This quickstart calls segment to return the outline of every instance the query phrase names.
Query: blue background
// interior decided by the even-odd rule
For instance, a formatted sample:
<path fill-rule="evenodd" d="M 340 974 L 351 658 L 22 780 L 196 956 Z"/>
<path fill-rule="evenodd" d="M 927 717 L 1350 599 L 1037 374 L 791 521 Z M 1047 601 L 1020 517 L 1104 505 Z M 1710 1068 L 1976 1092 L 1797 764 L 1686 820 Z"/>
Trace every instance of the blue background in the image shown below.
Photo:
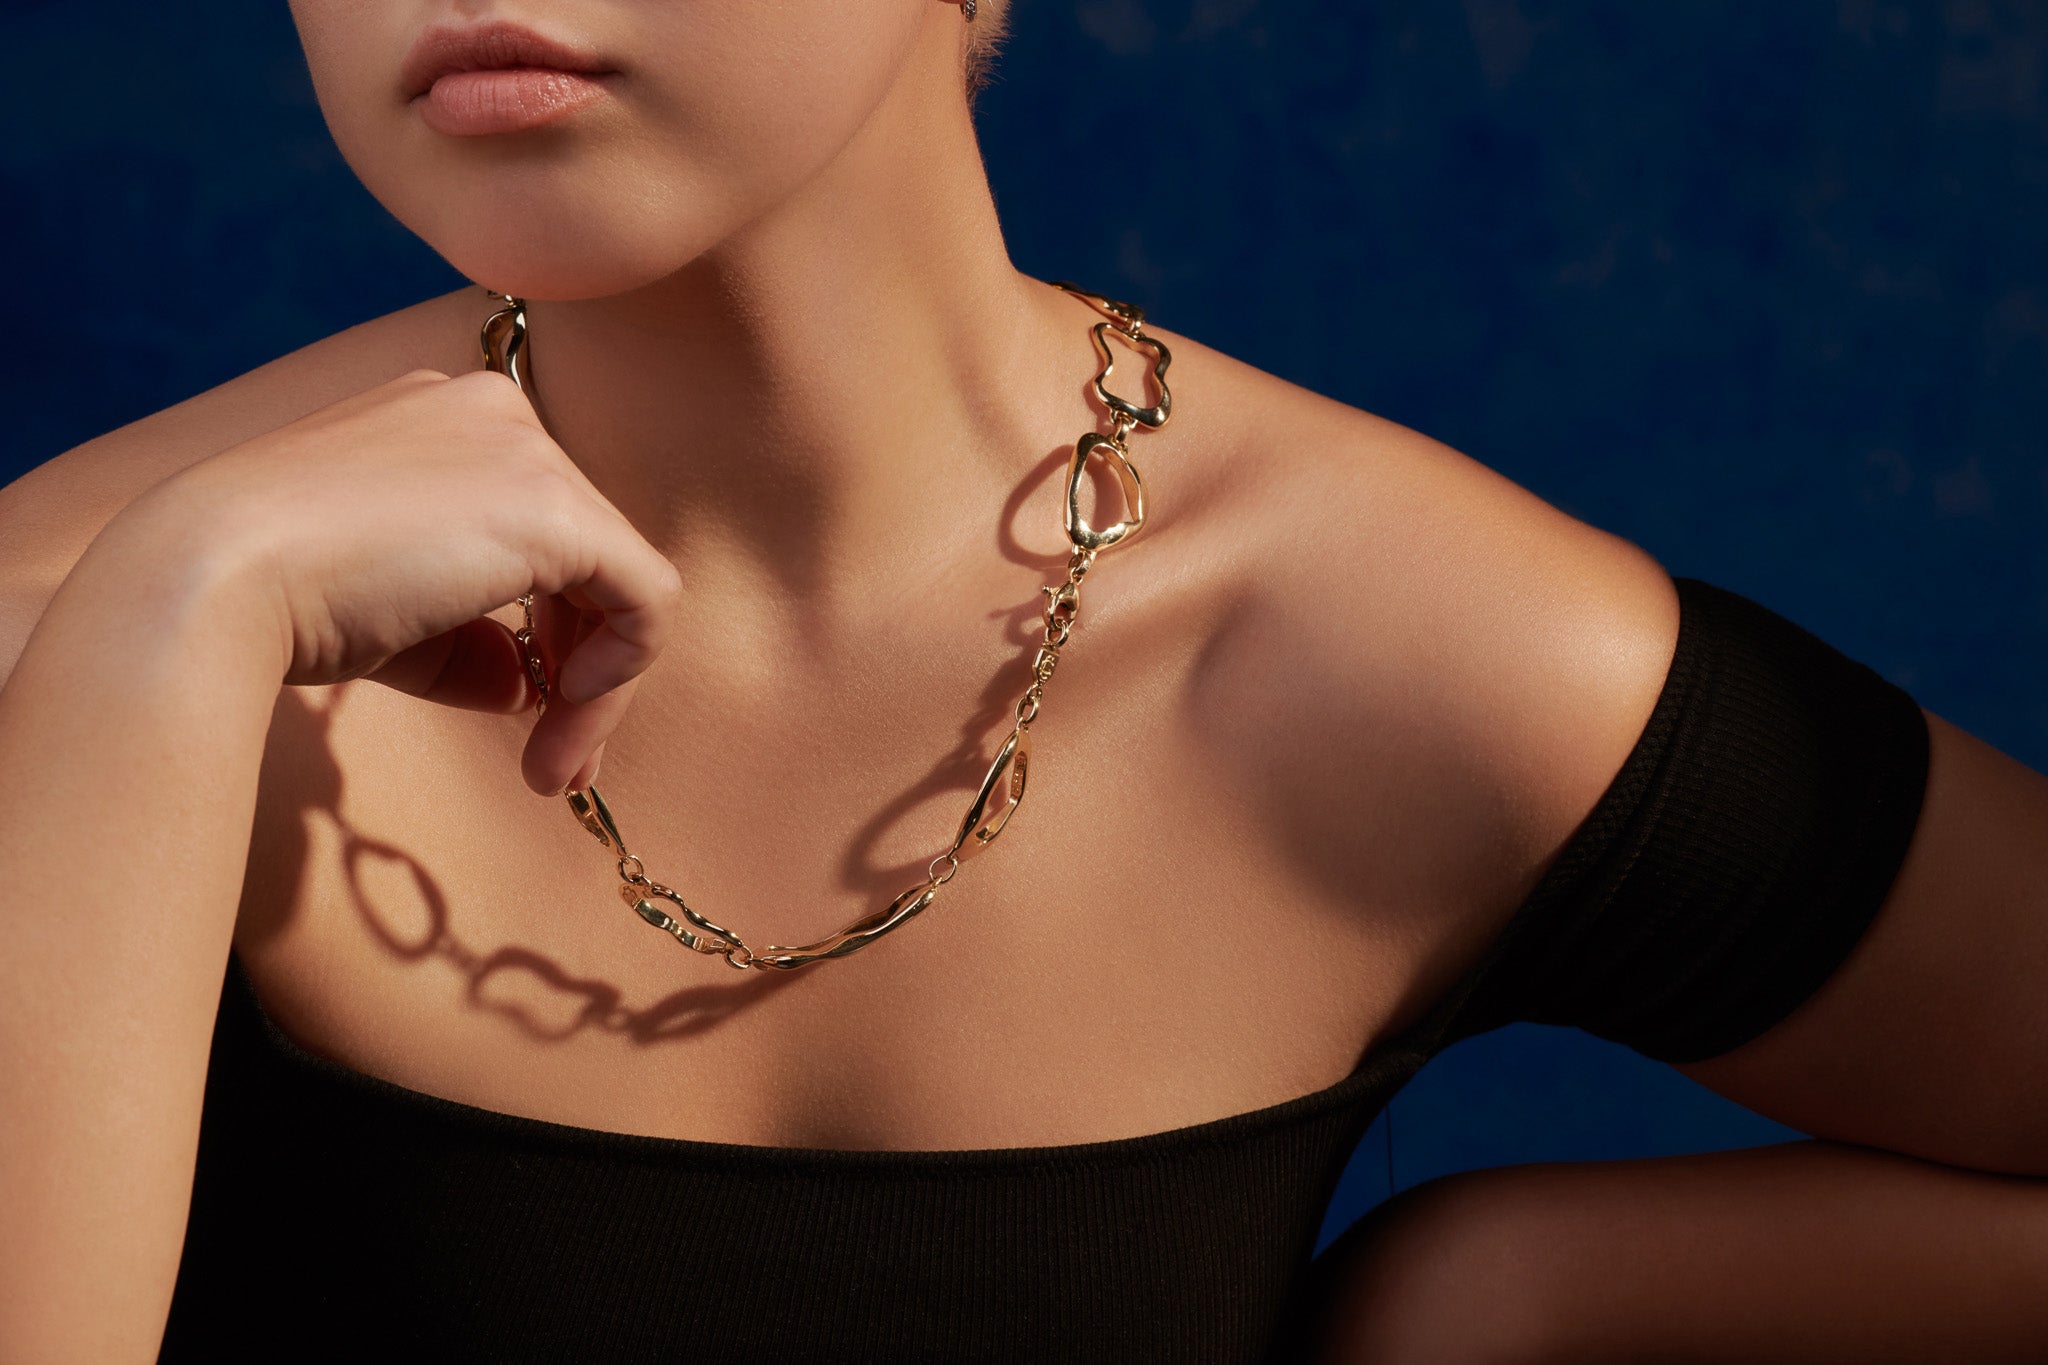
<path fill-rule="evenodd" d="M 1675 573 L 1704 577 L 1775 608 L 1908 689 L 1927 707 L 2035 767 L 2048 769 L 2048 459 L 2048 246 L 2048 6 L 2016 0 L 1839 0 L 1745 6 L 1689 0 L 1435 0 L 1338 6 L 1234 0 L 1019 0 L 1015 35 L 977 112 L 998 204 L 1018 267 L 1141 302 L 1163 324 L 1301 384 L 1444 439 L 1578 517 L 1639 542 Z M 15 3 L 3 20 L 10 78 L 0 86 L 0 193 L 14 274 L 0 479 L 341 328 L 462 283 L 360 189 L 325 134 L 282 1 Z M 1480 1165 L 1708 1150 L 1797 1136 L 1626 1050 L 1567 1030 L 1520 1024 L 1454 1046 L 1403 1091 L 1391 1111 L 1395 1184 Z M 1388 1192 L 1384 1120 L 1368 1134 L 1329 1213 L 1328 1237 Z"/>

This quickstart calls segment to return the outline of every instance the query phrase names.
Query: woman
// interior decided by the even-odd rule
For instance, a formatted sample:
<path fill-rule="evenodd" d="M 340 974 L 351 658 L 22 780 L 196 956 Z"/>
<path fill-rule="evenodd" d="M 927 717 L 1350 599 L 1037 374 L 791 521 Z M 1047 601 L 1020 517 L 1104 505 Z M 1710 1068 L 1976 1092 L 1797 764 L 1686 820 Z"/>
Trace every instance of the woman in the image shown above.
<path fill-rule="evenodd" d="M 588 7 L 542 13 L 303 0 L 293 7 L 329 126 L 364 184 L 476 285 L 374 320 L 69 453 L 5 490 L 12 668 L 0 697 L 0 778 L 33 795 L 0 832 L 11 950 L 0 962 L 7 1359 L 457 1358 L 506 1359 L 1564 1359 L 2022 1356 L 2048 1333 L 2021 1273 L 2039 1276 L 2048 1102 L 2009 1083 L 2039 1053 L 2048 783 L 1754 602 L 1687 579 L 1449 449 L 1009 266 L 967 112 L 1000 5 Z M 1433 1050 L 1515 1017 L 1580 1023 L 1828 1141 L 1682 1161 L 1503 1170 L 1419 1186 L 1308 1267 L 1329 1183 L 1370 1116 Z M 148 893 L 132 910 L 67 916 L 82 874 Z M 859 942 L 858 952 L 802 965 L 783 948 Z"/>

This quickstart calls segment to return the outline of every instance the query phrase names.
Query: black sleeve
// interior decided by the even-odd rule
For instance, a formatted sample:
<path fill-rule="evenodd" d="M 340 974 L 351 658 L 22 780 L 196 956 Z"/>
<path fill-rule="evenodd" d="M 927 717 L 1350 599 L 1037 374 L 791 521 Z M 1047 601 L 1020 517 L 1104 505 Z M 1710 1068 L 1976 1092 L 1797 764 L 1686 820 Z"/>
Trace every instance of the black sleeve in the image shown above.
<path fill-rule="evenodd" d="M 1516 1020 L 1575 1026 L 1664 1062 L 1696 1061 L 1730 1051 L 1785 1017 L 1835 970 L 1870 924 L 1905 855 L 1922 803 L 1928 762 L 1927 720 L 1910 694 L 1789 620 L 1742 595 L 1696 579 L 1678 577 L 1681 620 L 1671 669 L 1642 735 L 1608 788 L 1464 983 L 1436 1047 Z"/>

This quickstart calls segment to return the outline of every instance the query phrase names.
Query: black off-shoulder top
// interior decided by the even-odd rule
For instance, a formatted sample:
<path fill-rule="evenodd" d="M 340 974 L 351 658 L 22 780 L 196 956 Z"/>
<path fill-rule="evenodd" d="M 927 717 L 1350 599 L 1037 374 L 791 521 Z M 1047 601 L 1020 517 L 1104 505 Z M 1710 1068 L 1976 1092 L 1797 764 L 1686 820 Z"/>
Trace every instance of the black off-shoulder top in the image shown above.
<path fill-rule="evenodd" d="M 1923 713 L 1907 692 L 1756 601 L 1697 579 L 1678 577 L 1681 623 L 1669 674 L 1642 733 L 1609 787 L 1475 966 L 1411 1029 L 1378 1045 L 1335 1086 L 1268 1108 L 1137 1138 L 1070 1146 L 956 1151 L 861 1151 L 761 1147 L 616 1134 L 504 1114 L 409 1090 L 301 1049 L 266 1016 L 238 959 L 229 964 L 207 1081 L 192 1213 L 161 1360 L 628 1362 L 829 1361 L 1231 1362 L 1286 1358 L 1325 1208 L 1350 1152 L 1381 1107 L 1432 1056 L 1457 1040 L 1522 1019 L 1578 1027 L 1672 1063 L 1728 1052 L 1783 1018 L 1835 970 L 1874 918 L 1909 844 L 1923 797 L 1929 744 Z"/>

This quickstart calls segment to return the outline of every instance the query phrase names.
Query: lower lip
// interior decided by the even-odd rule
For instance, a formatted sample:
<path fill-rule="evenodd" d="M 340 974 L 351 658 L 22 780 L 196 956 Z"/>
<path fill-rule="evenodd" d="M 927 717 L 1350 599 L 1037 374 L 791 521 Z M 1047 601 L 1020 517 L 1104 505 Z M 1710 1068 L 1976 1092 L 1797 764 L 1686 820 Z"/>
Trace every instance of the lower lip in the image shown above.
<path fill-rule="evenodd" d="M 530 67 L 455 73 L 442 76 L 417 101 L 424 121 L 434 130 L 447 135 L 468 136 L 520 131 L 552 124 L 604 98 L 608 92 L 598 76 L 554 69 Z"/>

